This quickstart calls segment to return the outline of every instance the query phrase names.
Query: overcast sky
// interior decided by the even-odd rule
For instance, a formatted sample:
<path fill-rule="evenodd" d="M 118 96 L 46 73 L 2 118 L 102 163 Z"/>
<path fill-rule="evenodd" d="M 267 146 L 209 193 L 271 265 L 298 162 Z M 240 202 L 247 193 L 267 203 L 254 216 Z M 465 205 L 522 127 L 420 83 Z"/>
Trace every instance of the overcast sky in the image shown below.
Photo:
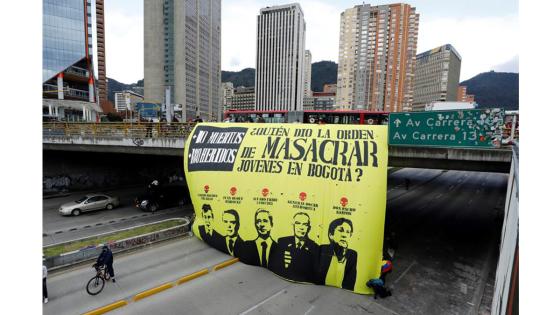
<path fill-rule="evenodd" d="M 518 2 L 510 0 L 477 0 L 463 1 L 441 0 L 425 0 L 421 1 L 403 1 L 416 7 L 416 12 L 420 14 L 418 47 L 417 54 L 448 43 L 452 44 L 462 56 L 461 81 L 468 79 L 479 73 L 491 70 L 507 72 L 518 72 L 518 49 L 519 33 Z M 143 78 L 143 0 L 105 0 L 106 57 L 107 73 L 109 77 L 124 83 L 132 83 Z M 222 70 L 237 71 L 250 67 L 255 68 L 256 40 L 256 18 L 261 7 L 291 3 L 292 1 L 238 0 L 222 0 Z M 312 62 L 327 60 L 338 62 L 339 21 L 341 12 L 363 2 L 361 1 L 331 0 L 300 0 L 300 4 L 304 13 L 307 28 L 306 47 L 312 54 Z M 382 2 L 365 2 L 374 5 L 394 3 L 399 1 L 384 1 Z"/>

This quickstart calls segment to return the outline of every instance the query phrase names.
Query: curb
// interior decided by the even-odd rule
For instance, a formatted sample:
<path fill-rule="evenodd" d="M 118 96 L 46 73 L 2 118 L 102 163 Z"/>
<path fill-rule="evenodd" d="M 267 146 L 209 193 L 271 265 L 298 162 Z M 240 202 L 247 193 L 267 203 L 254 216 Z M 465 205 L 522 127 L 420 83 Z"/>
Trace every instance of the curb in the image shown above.
<path fill-rule="evenodd" d="M 206 268 L 204 269 L 189 275 L 185 276 L 181 278 L 177 281 L 177 285 L 179 285 L 194 279 L 200 277 L 209 273 L 209 270 Z"/>
<path fill-rule="evenodd" d="M 184 220 L 185 222 L 179 225 L 161 230 L 118 240 L 107 242 L 113 249 L 115 254 L 148 245 L 166 241 L 185 236 L 189 236 L 189 224 L 191 223 L 189 218 L 178 217 L 176 218 L 170 218 L 159 221 L 129 227 L 115 231 L 110 231 L 96 235 L 96 237 L 108 235 L 137 228 L 143 226 L 150 225 L 173 220 Z M 86 247 L 76 250 L 59 254 L 60 255 L 46 257 L 47 261 L 50 265 L 49 270 L 55 270 L 64 268 L 84 262 L 96 259 L 97 254 L 91 255 L 90 251 L 96 250 L 104 244 L 99 244 L 93 247 Z M 183 228 L 187 231 L 183 234 L 177 234 L 163 239 L 159 238 L 143 244 L 132 245 L 128 248 L 124 247 L 115 249 L 112 244 L 119 244 L 131 240 L 167 232 L 176 229 L 183 229 Z M 82 252 L 83 251 L 89 251 L 83 257 L 79 257 L 74 261 L 70 260 L 62 264 L 55 264 L 56 260 L 62 257 Z M 45 246 L 43 247 L 43 251 L 47 248 L 58 246 L 62 244 L 70 243 L 92 238 L 92 236 L 86 237 L 66 242 L 62 242 Z M 52 264 L 50 261 L 52 258 Z"/>
<path fill-rule="evenodd" d="M 220 269 L 224 268 L 235 263 L 239 261 L 239 258 L 234 258 L 216 265 L 213 267 L 213 271 L 216 271 Z"/>
<path fill-rule="evenodd" d="M 172 288 L 174 286 L 173 283 L 167 283 L 151 289 L 147 290 L 135 295 L 132 299 L 136 302 L 142 299 L 158 293 L 165 290 Z"/>

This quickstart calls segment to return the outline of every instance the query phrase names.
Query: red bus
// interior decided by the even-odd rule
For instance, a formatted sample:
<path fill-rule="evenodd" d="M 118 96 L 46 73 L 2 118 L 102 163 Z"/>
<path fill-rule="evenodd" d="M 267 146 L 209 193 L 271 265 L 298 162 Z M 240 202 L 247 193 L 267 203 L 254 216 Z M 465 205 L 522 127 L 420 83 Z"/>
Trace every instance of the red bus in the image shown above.
<path fill-rule="evenodd" d="M 262 111 L 250 111 L 230 110 L 224 112 L 224 119 L 233 122 L 256 122 L 259 116 L 263 118 L 266 123 L 291 123 L 295 122 L 308 123 L 344 124 L 364 124 L 377 125 L 388 124 L 389 112 L 358 110 L 315 110 L 293 111 L 278 110 Z"/>

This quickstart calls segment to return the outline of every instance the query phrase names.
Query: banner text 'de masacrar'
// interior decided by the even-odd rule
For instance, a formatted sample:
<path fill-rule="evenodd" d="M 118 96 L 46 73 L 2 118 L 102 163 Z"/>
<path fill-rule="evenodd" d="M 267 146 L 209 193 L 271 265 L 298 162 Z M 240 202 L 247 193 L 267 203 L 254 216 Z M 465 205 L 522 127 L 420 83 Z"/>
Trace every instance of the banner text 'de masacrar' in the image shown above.
<path fill-rule="evenodd" d="M 238 258 L 244 263 L 265 267 L 287 280 L 333 286 L 368 295 L 372 291 L 365 284 L 370 279 L 379 277 L 381 265 L 385 215 L 388 152 L 387 137 L 387 126 L 276 124 L 234 124 L 205 123 L 196 125 L 185 145 L 184 168 L 196 215 L 193 225 L 194 234 L 215 248 Z"/>

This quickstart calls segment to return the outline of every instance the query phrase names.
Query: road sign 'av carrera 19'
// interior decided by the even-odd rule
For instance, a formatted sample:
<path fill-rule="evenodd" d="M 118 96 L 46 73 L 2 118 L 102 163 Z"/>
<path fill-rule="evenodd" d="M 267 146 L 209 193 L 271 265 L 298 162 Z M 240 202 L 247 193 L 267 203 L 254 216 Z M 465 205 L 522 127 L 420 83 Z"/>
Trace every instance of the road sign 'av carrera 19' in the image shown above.
<path fill-rule="evenodd" d="M 389 145 L 424 146 L 467 147 L 485 147 L 494 148 L 500 146 L 502 135 L 502 129 L 504 118 L 504 111 L 501 109 L 482 109 L 478 110 L 434 111 L 403 113 L 391 113 L 389 117 Z"/>

